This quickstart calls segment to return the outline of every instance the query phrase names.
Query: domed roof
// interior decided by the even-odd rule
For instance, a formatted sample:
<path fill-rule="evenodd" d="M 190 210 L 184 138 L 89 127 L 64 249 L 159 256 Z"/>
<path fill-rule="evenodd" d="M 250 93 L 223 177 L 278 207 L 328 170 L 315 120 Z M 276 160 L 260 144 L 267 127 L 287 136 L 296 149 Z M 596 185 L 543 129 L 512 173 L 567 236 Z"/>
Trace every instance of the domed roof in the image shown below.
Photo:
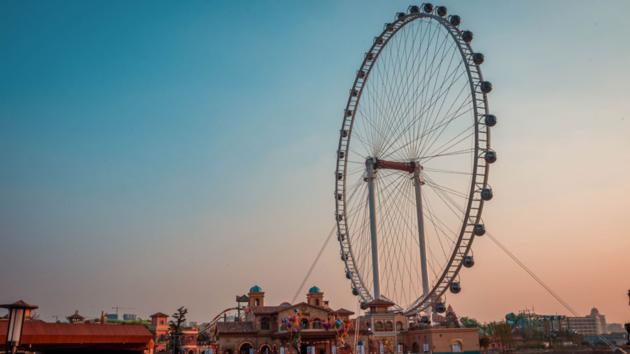
<path fill-rule="evenodd" d="M 260 293 L 262 292 L 262 288 L 260 286 L 256 285 L 254 285 L 254 286 L 250 288 L 249 292 L 252 293 Z"/>
<path fill-rule="evenodd" d="M 309 289 L 309 293 L 313 294 L 316 293 L 321 293 L 320 288 L 316 287 L 318 286 L 314 286 Z"/>

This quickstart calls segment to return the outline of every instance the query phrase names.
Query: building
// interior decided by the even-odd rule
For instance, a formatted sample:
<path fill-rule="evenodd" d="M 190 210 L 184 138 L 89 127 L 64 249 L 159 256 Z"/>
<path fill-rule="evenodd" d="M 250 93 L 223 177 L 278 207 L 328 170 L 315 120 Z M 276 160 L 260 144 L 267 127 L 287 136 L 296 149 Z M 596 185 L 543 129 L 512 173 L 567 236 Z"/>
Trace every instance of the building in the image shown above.
<path fill-rule="evenodd" d="M 345 309 L 333 310 L 324 299 L 324 293 L 317 287 L 310 288 L 306 297 L 306 301 L 295 304 L 284 303 L 272 306 L 265 304 L 265 294 L 260 286 L 251 287 L 246 297 L 247 305 L 241 320 L 229 322 L 225 321 L 216 323 L 211 329 L 211 335 L 218 353 L 227 354 L 250 354 L 257 353 L 266 354 L 277 353 L 284 354 L 299 352 L 306 354 L 325 354 L 332 353 L 336 344 L 338 331 L 332 326 L 340 321 L 347 321 L 353 312 Z M 240 300 L 246 300 L 241 295 Z"/>
<path fill-rule="evenodd" d="M 580 317 L 568 317 L 561 323 L 564 330 L 573 331 L 584 336 L 595 336 L 607 333 L 607 328 L 605 316 L 599 313 L 598 308 L 593 308 L 588 316 Z"/>
<path fill-rule="evenodd" d="M 151 315 L 150 329 L 153 334 L 154 350 L 156 353 L 163 352 L 167 351 L 168 335 L 168 331 L 169 327 L 168 322 L 168 315 L 160 312 Z"/>
<path fill-rule="evenodd" d="M 71 320 L 71 323 L 51 323 L 38 320 L 25 320 L 23 328 L 23 333 L 20 345 L 20 351 L 43 353 L 119 353 L 138 354 L 151 353 L 153 348 L 152 334 L 142 325 L 125 325 L 90 323 L 82 323 Z M 0 345 L 5 348 L 8 320 L 0 320 Z"/>
<path fill-rule="evenodd" d="M 252 286 L 247 295 L 238 297 L 239 301 L 245 300 L 247 304 L 243 310 L 243 317 L 236 316 L 231 321 L 219 319 L 216 323 L 211 323 L 209 327 L 213 353 L 220 354 L 348 354 L 353 353 L 368 354 L 419 353 L 423 352 L 444 353 L 460 352 L 479 353 L 479 342 L 478 329 L 432 327 L 412 322 L 399 311 L 395 309 L 393 303 L 385 299 L 378 299 L 364 305 L 365 314 L 354 318 L 350 318 L 354 313 L 343 308 L 333 309 L 324 297 L 324 293 L 316 286 L 311 287 L 306 295 L 306 301 L 295 304 L 285 303 L 272 306 L 265 304 L 265 294 L 260 286 Z M 242 309 L 237 305 L 239 313 Z"/>

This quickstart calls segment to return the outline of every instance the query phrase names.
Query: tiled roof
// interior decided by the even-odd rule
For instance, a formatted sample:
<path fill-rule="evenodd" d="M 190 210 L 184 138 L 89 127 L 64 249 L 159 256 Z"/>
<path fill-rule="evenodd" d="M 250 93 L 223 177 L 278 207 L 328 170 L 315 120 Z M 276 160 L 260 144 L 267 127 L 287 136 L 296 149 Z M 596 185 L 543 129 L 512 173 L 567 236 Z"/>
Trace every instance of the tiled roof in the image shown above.
<path fill-rule="evenodd" d="M 134 343 L 143 344 L 148 343 L 152 338 L 152 333 L 142 325 L 126 325 L 83 323 L 78 324 L 60 323 L 52 323 L 36 320 L 30 320 L 24 322 L 22 341 L 25 344 L 101 344 L 124 343 Z M 7 321 L 0 321 L 0 343 L 6 343 Z"/>
<path fill-rule="evenodd" d="M 217 334 L 234 333 L 250 333 L 255 332 L 254 323 L 250 321 L 243 322 L 217 322 Z"/>
<path fill-rule="evenodd" d="M 344 315 L 350 315 L 354 314 L 354 312 L 344 308 L 340 308 L 336 310 L 335 309 L 334 313 Z"/>
<path fill-rule="evenodd" d="M 165 314 L 160 312 L 156 312 L 158 313 L 155 313 L 149 316 L 152 318 L 155 317 L 167 317 L 169 316 Z"/>

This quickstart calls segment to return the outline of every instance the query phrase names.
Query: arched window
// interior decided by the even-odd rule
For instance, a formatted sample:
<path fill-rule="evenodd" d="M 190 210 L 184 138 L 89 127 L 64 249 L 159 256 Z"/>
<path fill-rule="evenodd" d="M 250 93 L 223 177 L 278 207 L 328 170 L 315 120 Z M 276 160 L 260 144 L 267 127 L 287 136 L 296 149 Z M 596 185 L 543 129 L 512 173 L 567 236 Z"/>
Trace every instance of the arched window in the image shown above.
<path fill-rule="evenodd" d="M 397 321 L 396 324 L 396 330 L 398 331 L 402 331 L 403 329 L 403 323 L 401 321 Z"/>
<path fill-rule="evenodd" d="M 307 329 L 309 328 L 309 324 L 308 319 L 305 318 L 301 320 L 301 328 L 303 329 Z"/>
<path fill-rule="evenodd" d="M 314 319 L 312 322 L 312 328 L 315 329 L 321 329 L 321 320 L 319 319 Z"/>
<path fill-rule="evenodd" d="M 259 306 L 260 304 L 260 300 L 259 299 L 255 299 L 255 306 Z"/>
<path fill-rule="evenodd" d="M 387 321 L 385 324 L 385 331 L 393 331 L 393 325 L 392 321 Z"/>
<path fill-rule="evenodd" d="M 453 342 L 451 346 L 451 351 L 455 353 L 463 352 L 462 351 L 462 342 L 458 340 L 457 340 Z"/>
<path fill-rule="evenodd" d="M 381 321 L 377 321 L 375 324 L 375 331 L 383 331 L 383 323 Z"/>
<path fill-rule="evenodd" d="M 267 317 L 263 317 L 262 319 L 261 317 L 260 325 L 262 330 L 270 330 L 271 328 L 271 322 L 269 318 Z"/>
<path fill-rule="evenodd" d="M 261 347 L 260 352 L 262 354 L 271 354 L 271 350 L 269 346 L 265 344 Z"/>
<path fill-rule="evenodd" d="M 412 345 L 412 353 L 420 353 L 420 347 L 418 343 L 416 342 L 415 341 Z"/>

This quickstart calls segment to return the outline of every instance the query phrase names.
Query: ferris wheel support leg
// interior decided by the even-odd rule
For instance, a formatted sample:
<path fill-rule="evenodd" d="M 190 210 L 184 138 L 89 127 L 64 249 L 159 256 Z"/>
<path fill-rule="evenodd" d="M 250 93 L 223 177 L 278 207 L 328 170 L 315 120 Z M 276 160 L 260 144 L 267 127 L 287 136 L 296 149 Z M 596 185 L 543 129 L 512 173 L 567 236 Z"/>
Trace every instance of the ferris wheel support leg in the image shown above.
<path fill-rule="evenodd" d="M 373 280 L 374 290 L 374 298 L 376 299 L 380 298 L 379 270 L 378 259 L 377 236 L 375 204 L 374 182 L 375 174 L 375 163 L 374 159 L 370 158 L 366 160 L 366 165 L 368 189 L 368 198 L 370 225 L 371 247 Z"/>
<path fill-rule="evenodd" d="M 422 196 L 421 187 L 424 183 L 421 178 L 421 173 L 422 167 L 418 164 L 414 171 L 414 182 L 416 198 L 417 218 L 419 238 L 419 242 L 421 266 L 423 296 L 425 296 L 429 293 L 428 270 L 427 266 L 426 245 L 424 226 Z"/>

